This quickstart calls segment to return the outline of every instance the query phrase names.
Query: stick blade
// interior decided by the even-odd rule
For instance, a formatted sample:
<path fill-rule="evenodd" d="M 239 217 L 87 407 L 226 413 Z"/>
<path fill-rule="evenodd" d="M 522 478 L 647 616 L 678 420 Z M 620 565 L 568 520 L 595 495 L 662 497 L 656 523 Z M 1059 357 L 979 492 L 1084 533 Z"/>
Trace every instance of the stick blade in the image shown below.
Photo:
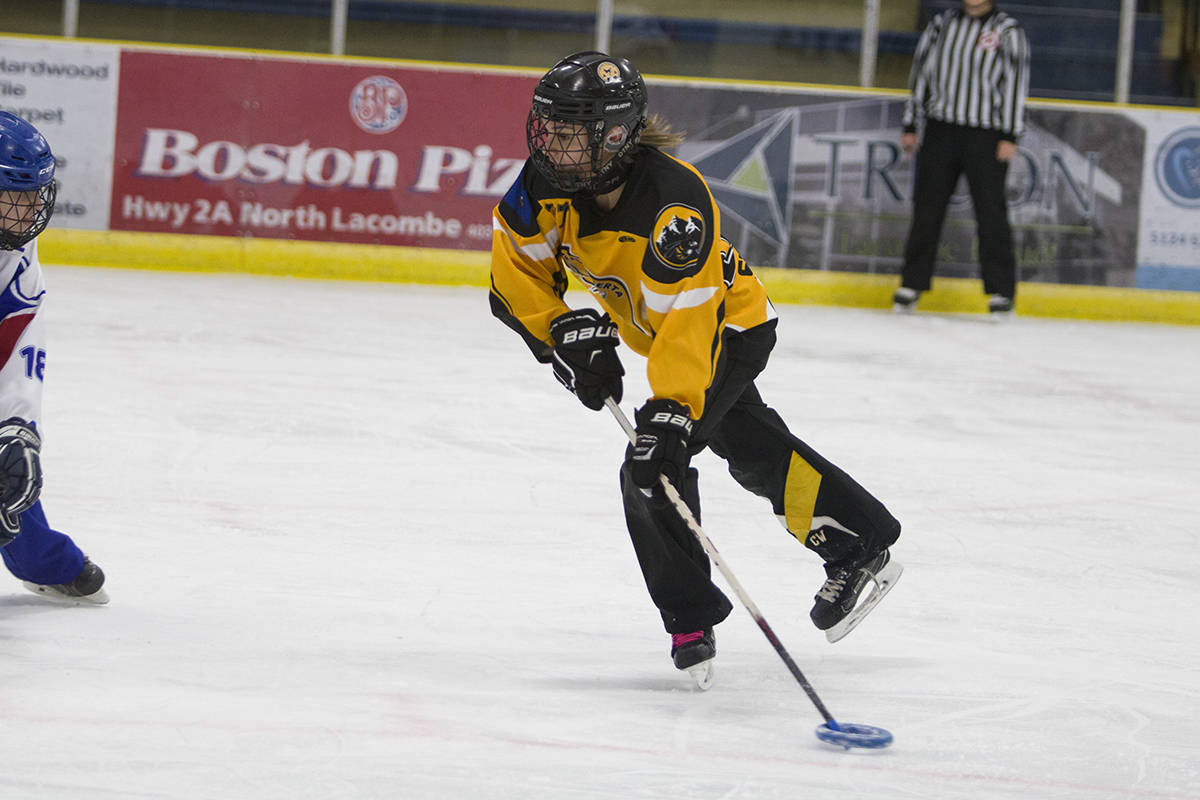
<path fill-rule="evenodd" d="M 889 746 L 893 741 L 893 735 L 887 730 L 873 726 L 859 724 L 830 722 L 819 725 L 815 731 L 817 738 L 824 742 L 838 746 L 848 750 L 852 748 L 871 749 L 879 749 Z"/>

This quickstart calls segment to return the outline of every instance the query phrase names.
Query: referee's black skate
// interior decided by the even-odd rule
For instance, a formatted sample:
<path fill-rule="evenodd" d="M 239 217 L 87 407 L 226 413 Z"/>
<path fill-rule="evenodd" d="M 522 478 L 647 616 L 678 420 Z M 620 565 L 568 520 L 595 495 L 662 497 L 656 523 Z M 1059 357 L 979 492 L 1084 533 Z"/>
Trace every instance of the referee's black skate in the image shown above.
<path fill-rule="evenodd" d="M 921 291 L 902 286 L 895 291 L 893 295 L 893 311 L 897 313 L 910 313 L 915 310 L 918 301 L 922 293 Z"/>
<path fill-rule="evenodd" d="M 902 573 L 902 566 L 891 559 L 890 552 L 885 549 L 874 554 L 857 558 L 853 557 L 825 564 L 827 578 L 817 594 L 810 616 L 817 628 L 825 631 L 828 642 L 836 642 L 853 630 L 890 590 Z M 860 596 L 871 583 L 871 590 L 865 598 Z"/>
<path fill-rule="evenodd" d="M 711 687 L 713 676 L 713 662 L 715 655 L 715 637 L 711 628 L 699 631 L 682 634 L 672 634 L 671 657 L 676 668 L 688 672 L 701 690 L 706 690 Z"/>

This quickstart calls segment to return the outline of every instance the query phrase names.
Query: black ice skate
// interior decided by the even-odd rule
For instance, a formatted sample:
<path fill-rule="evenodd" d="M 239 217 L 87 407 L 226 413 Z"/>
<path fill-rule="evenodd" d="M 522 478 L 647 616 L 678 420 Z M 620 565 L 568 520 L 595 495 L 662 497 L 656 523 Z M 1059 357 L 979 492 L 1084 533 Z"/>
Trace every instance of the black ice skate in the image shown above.
<path fill-rule="evenodd" d="M 713 676 L 713 662 L 715 655 L 715 638 L 712 629 L 710 629 L 683 634 L 672 634 L 672 642 L 671 655 L 676 668 L 689 673 L 699 689 L 706 690 L 711 687 Z"/>
<path fill-rule="evenodd" d="M 917 290 L 902 286 L 895 291 L 893 295 L 893 312 L 905 314 L 914 311 L 921 294 L 921 292 Z"/>
<path fill-rule="evenodd" d="M 70 583 L 46 585 L 23 581 L 23 585 L 32 592 L 55 600 L 73 603 L 87 603 L 101 605 L 109 602 L 109 598 L 103 587 L 105 580 L 104 572 L 94 563 L 85 557 L 84 563 L 79 575 Z"/>
<path fill-rule="evenodd" d="M 1011 318 L 1014 312 L 1014 303 L 1012 298 L 999 294 L 994 294 L 988 297 L 988 309 L 990 319 L 994 321 L 1001 321 Z"/>
<path fill-rule="evenodd" d="M 817 628 L 826 632 L 827 641 L 836 642 L 853 630 L 890 590 L 902 573 L 902 566 L 891 559 L 887 549 L 870 556 L 856 559 L 852 558 L 825 564 L 827 579 L 818 592 L 810 615 Z M 868 584 L 874 582 L 872 590 L 860 603 L 860 596 Z"/>

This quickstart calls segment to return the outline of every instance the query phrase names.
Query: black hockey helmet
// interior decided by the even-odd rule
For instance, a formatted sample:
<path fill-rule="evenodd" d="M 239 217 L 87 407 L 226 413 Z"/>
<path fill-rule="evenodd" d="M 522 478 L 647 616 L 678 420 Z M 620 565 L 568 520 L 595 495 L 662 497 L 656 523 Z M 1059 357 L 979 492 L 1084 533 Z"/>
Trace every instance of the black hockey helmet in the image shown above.
<path fill-rule="evenodd" d="M 637 144 L 646 121 L 647 95 L 644 80 L 629 60 L 594 51 L 583 51 L 564 58 L 545 74 L 536 87 L 527 123 L 527 142 L 533 164 L 544 177 L 562 191 L 586 194 L 602 194 L 615 188 L 625 180 L 629 167 L 629 156 Z"/>
<path fill-rule="evenodd" d="M 0 250 L 16 250 L 31 241 L 45 229 L 53 212 L 56 190 L 54 177 L 56 163 L 46 140 L 34 126 L 20 117 L 5 111 L 0 111 Z"/>

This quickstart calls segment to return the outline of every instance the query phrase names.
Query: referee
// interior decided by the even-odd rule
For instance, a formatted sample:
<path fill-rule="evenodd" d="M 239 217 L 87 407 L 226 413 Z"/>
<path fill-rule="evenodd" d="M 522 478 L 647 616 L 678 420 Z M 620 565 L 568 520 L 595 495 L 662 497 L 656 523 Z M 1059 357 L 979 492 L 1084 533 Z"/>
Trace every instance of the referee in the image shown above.
<path fill-rule="evenodd" d="M 892 297 L 895 311 L 913 310 L 921 294 L 930 288 L 937 248 L 949 201 L 960 176 L 966 174 L 978 229 L 980 270 L 990 313 L 1000 316 L 1011 315 L 1016 291 L 1016 266 L 1005 192 L 1008 165 L 1024 126 L 1024 108 L 1028 88 L 1029 50 L 1024 30 L 1014 18 L 995 8 L 992 0 L 962 0 L 961 6 L 937 14 L 924 29 L 917 45 L 909 81 L 911 92 L 904 109 L 902 147 L 907 154 L 917 153 L 912 220 L 904 255 L 901 285 Z M 918 152 L 918 129 L 920 122 L 925 124 Z"/>

